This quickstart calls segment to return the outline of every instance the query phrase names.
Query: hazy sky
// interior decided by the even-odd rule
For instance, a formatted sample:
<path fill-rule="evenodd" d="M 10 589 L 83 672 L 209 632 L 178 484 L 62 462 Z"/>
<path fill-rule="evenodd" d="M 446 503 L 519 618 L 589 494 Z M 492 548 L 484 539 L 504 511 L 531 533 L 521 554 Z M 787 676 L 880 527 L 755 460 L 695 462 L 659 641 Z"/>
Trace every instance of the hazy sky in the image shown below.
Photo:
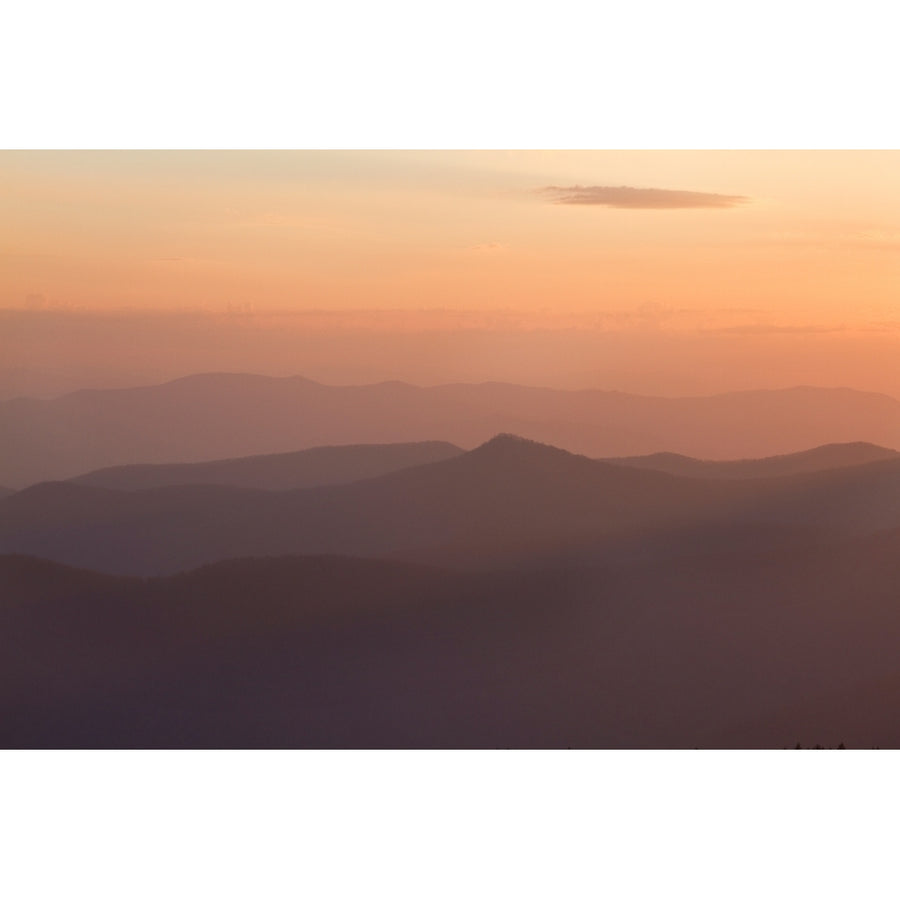
<path fill-rule="evenodd" d="M 326 346 L 336 332 L 376 333 L 379 359 L 367 359 L 365 345 L 332 353 L 328 365 L 333 381 L 387 374 L 413 381 L 491 377 L 661 392 L 702 390 L 701 366 L 734 359 L 741 370 L 723 375 L 723 388 L 809 381 L 899 391 L 883 354 L 893 355 L 900 329 L 900 154 L 890 151 L 5 151 L 0 155 L 0 307 L 42 314 L 114 315 L 120 327 L 116 341 L 137 341 L 146 315 L 251 316 L 256 339 L 265 330 L 321 334 Z M 472 365 L 460 349 L 445 372 L 413 357 L 385 368 L 396 335 L 446 333 L 451 346 L 461 332 L 531 337 L 513 364 L 500 345 L 483 353 L 493 363 Z M 207 366 L 271 369 L 274 362 L 258 339 L 256 357 L 211 353 L 180 336 L 177 361 L 163 345 L 173 339 L 157 329 L 154 345 L 166 359 L 137 366 L 176 374 Z M 11 366 L 48 368 L 54 356 L 17 317 L 2 338 Z M 276 369 L 293 368 L 288 348 L 282 347 Z M 67 366 L 77 367 L 77 346 L 68 346 Z M 300 354 L 295 363 L 298 374 L 313 374 Z M 130 338 L 121 314 L 136 314 Z M 107 368 L 126 365 L 121 351 Z"/>

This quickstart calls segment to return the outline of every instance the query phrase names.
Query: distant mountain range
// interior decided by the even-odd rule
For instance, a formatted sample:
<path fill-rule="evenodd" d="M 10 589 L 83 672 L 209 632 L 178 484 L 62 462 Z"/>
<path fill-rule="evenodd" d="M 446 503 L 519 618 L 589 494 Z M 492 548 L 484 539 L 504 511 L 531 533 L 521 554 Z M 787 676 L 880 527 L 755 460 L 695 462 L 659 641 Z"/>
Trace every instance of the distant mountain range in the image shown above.
<path fill-rule="evenodd" d="M 646 558 L 738 547 L 776 547 L 792 541 L 813 541 L 868 534 L 900 525 L 900 456 L 860 465 L 774 478 L 736 479 L 699 479 L 598 461 L 510 435 L 502 435 L 469 452 L 362 481 L 299 490 L 273 491 L 205 484 L 122 491 L 71 483 L 43 483 L 0 499 L 0 552 L 27 553 L 66 563 L 118 574 L 151 575 L 172 573 L 228 557 L 326 553 L 396 558 L 472 568 L 567 560 L 584 564 L 637 554 Z"/>
<path fill-rule="evenodd" d="M 352 387 L 326 386 L 300 377 L 282 378 L 234 374 L 195 375 L 160 385 L 128 389 L 79 391 L 51 400 L 19 398 L 0 403 L 0 483 L 15 489 L 49 479 L 73 478 L 96 469 L 133 464 L 186 463 L 286 452 L 327 445 L 444 442 L 471 449 L 500 432 L 511 432 L 597 458 L 667 452 L 714 460 L 770 456 L 831 443 L 866 442 L 900 448 L 900 402 L 887 396 L 844 389 L 801 387 L 782 390 L 740 392 L 707 397 L 663 398 L 593 390 L 563 391 L 494 383 L 418 387 L 398 382 Z"/>

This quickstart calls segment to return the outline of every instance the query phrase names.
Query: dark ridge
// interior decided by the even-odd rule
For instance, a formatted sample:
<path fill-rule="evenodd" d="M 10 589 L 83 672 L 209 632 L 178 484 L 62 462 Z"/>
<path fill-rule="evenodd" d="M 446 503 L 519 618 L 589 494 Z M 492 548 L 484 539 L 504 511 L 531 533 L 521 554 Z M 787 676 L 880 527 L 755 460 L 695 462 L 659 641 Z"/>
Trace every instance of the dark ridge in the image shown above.
<path fill-rule="evenodd" d="M 810 540 L 868 534 L 900 525 L 900 457 L 839 469 L 757 479 L 696 479 L 600 462 L 533 441 L 502 434 L 468 453 L 353 483 L 285 491 L 202 484 L 160 487 L 130 492 L 65 483 L 45 483 L 0 499 L 0 552 L 28 553 L 117 574 L 163 575 L 227 557 L 325 553 L 418 560 L 484 568 L 509 557 L 509 548 L 529 547 L 533 565 L 554 557 L 586 561 L 606 558 L 616 544 L 637 550 L 643 536 L 654 553 L 685 552 L 708 544 L 725 549 L 730 541 L 772 543 L 784 532 L 805 533 Z"/>
<path fill-rule="evenodd" d="M 6 499 L 9 508 L 15 508 L 21 505 L 42 502 L 47 499 L 64 499 L 83 498 L 112 493 L 110 489 L 80 484 L 72 481 L 64 481 L 52 480 L 37 483 L 17 491 L 12 492 Z"/>
<path fill-rule="evenodd" d="M 587 459 L 582 456 L 552 445 L 510 433 L 500 433 L 472 450 L 470 454 L 483 456 L 516 454 L 533 458 L 554 459 L 570 458 L 577 457 Z"/>
<path fill-rule="evenodd" d="M 447 442 L 429 441 L 413 443 L 326 446 L 297 451 L 182 464 L 148 464 L 111 467 L 94 471 L 71 479 L 75 483 L 126 490 L 137 490 L 155 487 L 196 484 L 216 484 L 270 490 L 286 490 L 352 482 L 375 477 L 405 468 L 450 458 L 463 452 L 461 448 Z"/>
<path fill-rule="evenodd" d="M 19 579 L 29 579 L 53 574 L 66 577 L 87 577 L 105 580 L 124 581 L 135 580 L 128 576 L 110 576 L 87 569 L 68 565 L 28 554 L 0 554 L 0 577 L 8 583 L 14 583 Z"/>
<path fill-rule="evenodd" d="M 898 457 L 898 451 L 866 442 L 849 442 L 828 444 L 791 454 L 783 454 L 755 459 L 719 460 L 698 459 L 681 454 L 662 452 L 643 456 L 606 458 L 600 461 L 627 467 L 661 471 L 687 477 L 712 478 L 755 478 L 774 477 L 856 466 Z"/>
<path fill-rule="evenodd" d="M 900 571 L 900 531 L 865 540 L 740 554 L 728 553 L 579 572 L 542 570 L 468 575 L 381 561 L 327 556 L 231 560 L 170 577 L 116 579 L 23 557 L 0 557 L 0 748 L 565 748 L 785 747 L 796 744 L 900 747 L 896 707 L 900 693 L 896 649 L 900 628 L 896 591 Z"/>

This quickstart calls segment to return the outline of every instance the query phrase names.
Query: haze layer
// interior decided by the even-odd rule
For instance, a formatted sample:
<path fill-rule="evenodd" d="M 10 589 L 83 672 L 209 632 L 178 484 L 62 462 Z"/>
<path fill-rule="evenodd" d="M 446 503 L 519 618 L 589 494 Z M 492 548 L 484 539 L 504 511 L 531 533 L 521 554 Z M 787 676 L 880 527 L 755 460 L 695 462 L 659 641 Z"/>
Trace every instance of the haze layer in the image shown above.
<path fill-rule="evenodd" d="M 896 152 L 623 152 L 383 152 L 265 151 L 73 152 L 0 153 L 0 396 L 62 393 L 68 389 L 145 383 L 202 371 L 249 371 L 276 375 L 299 374 L 339 384 L 398 378 L 420 384 L 488 380 L 669 395 L 707 393 L 711 379 L 719 390 L 788 387 L 795 385 L 842 386 L 900 394 L 897 292 L 900 254 L 899 166 Z"/>

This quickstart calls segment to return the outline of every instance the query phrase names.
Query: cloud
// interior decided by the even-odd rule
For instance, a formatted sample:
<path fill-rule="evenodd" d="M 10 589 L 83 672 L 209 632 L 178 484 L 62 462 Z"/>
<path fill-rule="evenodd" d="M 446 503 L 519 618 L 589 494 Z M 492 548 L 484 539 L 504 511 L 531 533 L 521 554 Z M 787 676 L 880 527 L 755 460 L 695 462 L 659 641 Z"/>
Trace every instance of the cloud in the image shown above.
<path fill-rule="evenodd" d="M 570 187 L 550 186 L 540 189 L 553 203 L 568 205 L 597 205 L 625 209 L 678 209 L 701 208 L 731 208 L 747 202 L 749 197 L 711 193 L 622 186 L 586 186 L 576 185 Z"/>

